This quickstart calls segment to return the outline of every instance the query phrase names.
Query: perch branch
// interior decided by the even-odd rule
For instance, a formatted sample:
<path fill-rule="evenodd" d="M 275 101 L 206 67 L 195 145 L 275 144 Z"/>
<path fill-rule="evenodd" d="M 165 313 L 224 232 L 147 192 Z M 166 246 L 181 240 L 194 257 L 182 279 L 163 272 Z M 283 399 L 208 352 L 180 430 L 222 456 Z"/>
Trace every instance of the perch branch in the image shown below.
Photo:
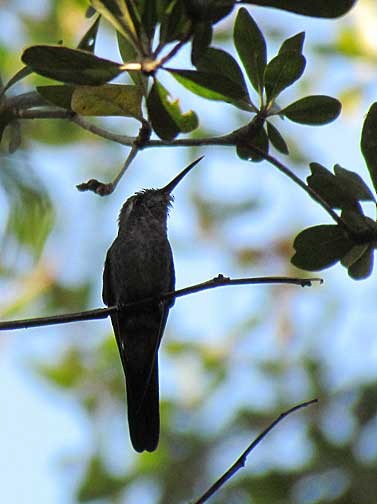
<path fill-rule="evenodd" d="M 221 488 L 229 479 L 233 477 L 236 472 L 245 466 L 249 454 L 266 436 L 272 429 L 286 417 L 297 410 L 307 407 L 318 402 L 318 398 L 298 404 L 282 413 L 252 442 L 236 461 L 202 496 L 192 504 L 203 504 Z"/>
<path fill-rule="evenodd" d="M 313 282 L 324 282 L 319 278 L 306 278 L 273 277 L 247 278 L 231 279 L 220 274 L 218 276 L 210 280 L 175 291 L 171 291 L 161 295 L 158 299 L 154 298 L 147 298 L 136 302 L 128 303 L 122 307 L 123 310 L 132 309 L 138 306 L 158 301 L 181 297 L 201 291 L 218 287 L 231 285 L 260 284 L 291 284 L 303 286 L 311 286 Z M 0 322 L 0 330 L 9 330 L 67 323 L 88 320 L 103 319 L 117 312 L 118 308 L 116 305 L 108 308 L 102 308 L 73 313 L 27 319 L 11 321 Z"/>

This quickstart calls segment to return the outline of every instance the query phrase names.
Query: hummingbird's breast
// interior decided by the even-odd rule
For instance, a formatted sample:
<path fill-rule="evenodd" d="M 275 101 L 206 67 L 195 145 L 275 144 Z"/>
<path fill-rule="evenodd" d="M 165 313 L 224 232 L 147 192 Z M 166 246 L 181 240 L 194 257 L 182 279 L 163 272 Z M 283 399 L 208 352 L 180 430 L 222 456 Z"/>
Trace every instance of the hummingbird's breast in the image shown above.
<path fill-rule="evenodd" d="M 124 303 L 135 301 L 149 297 L 155 297 L 174 288 L 174 267 L 171 249 L 166 234 L 149 228 L 143 233 L 141 228 L 136 232 L 131 232 L 118 235 L 111 248 L 111 257 L 113 281 L 113 285 L 116 285 L 117 302 Z"/>

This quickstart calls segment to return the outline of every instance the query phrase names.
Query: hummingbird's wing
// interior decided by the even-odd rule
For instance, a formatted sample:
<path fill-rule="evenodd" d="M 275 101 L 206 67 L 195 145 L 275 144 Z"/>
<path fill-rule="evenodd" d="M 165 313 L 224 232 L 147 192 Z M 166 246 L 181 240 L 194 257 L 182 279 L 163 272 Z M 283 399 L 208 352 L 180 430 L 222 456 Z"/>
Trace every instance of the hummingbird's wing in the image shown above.
<path fill-rule="evenodd" d="M 154 451 L 158 445 L 160 424 L 159 415 L 158 350 L 166 323 L 170 306 L 174 303 L 174 299 L 156 304 L 137 307 L 126 312 L 121 311 L 111 316 L 112 323 L 119 352 L 126 379 L 128 419 L 131 440 L 135 450 L 141 452 L 145 450 Z M 112 306 L 117 304 L 116 285 L 114 285 L 114 275 L 112 270 L 111 247 L 107 254 L 104 268 L 102 297 L 105 305 Z M 174 290 L 175 280 L 174 267 L 170 250 L 169 286 L 168 290 Z"/>

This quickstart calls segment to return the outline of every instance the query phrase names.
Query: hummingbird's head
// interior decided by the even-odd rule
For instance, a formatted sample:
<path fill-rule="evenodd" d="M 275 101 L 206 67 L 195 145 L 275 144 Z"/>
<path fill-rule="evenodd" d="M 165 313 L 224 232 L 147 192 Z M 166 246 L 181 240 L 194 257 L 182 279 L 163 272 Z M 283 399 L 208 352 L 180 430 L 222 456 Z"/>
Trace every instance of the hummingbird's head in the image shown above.
<path fill-rule="evenodd" d="M 184 177 L 202 158 L 202 156 L 190 164 L 186 168 L 164 187 L 159 189 L 143 189 L 127 199 L 121 210 L 119 217 L 119 227 L 129 226 L 131 220 L 137 220 L 141 218 L 152 218 L 162 220 L 166 223 L 169 208 L 173 202 L 174 198 L 171 193 L 178 184 Z"/>

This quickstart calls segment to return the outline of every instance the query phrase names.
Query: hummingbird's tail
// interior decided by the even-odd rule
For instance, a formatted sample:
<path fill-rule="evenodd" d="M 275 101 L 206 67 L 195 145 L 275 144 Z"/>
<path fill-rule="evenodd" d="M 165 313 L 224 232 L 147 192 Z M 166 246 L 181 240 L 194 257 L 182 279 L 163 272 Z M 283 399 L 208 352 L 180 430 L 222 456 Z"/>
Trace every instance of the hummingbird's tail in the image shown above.
<path fill-rule="evenodd" d="M 145 378 L 127 369 L 126 385 L 127 393 L 128 421 L 131 441 L 135 450 L 139 452 L 146 450 L 150 452 L 154 451 L 157 447 L 159 439 L 160 426 L 159 409 L 158 356 L 156 356 L 152 371 L 148 369 L 147 383 Z"/>
<path fill-rule="evenodd" d="M 159 309 L 151 310 L 147 313 L 141 311 L 129 313 L 124 317 L 120 314 L 112 316 L 112 320 L 126 380 L 128 418 L 131 441 L 135 450 L 139 452 L 146 450 L 152 452 L 157 448 L 160 429 L 159 406 L 158 350 L 160 338 L 161 313 Z"/>

